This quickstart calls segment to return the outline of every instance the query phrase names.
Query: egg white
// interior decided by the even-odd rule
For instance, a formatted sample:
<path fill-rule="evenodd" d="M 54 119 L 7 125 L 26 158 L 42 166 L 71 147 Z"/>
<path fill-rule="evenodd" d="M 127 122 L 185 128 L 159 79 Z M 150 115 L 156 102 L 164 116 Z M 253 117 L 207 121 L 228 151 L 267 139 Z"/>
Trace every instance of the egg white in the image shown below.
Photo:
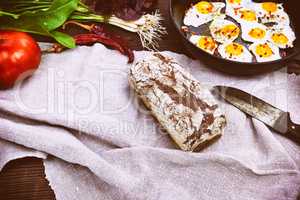
<path fill-rule="evenodd" d="M 227 45 L 233 44 L 231 43 L 224 43 L 226 44 L 222 44 L 218 47 L 218 51 L 222 58 L 223 58 L 234 61 L 243 62 L 249 63 L 252 62 L 253 57 L 252 55 L 246 47 L 242 45 L 243 47 L 243 53 L 240 55 L 229 55 L 227 51 L 226 53 L 226 49 Z"/>
<path fill-rule="evenodd" d="M 239 34 L 234 37 L 230 38 L 225 37 L 224 35 L 218 34 L 218 33 L 224 26 L 228 25 L 232 25 L 236 26 L 239 30 L 240 32 L 240 28 L 233 22 L 225 19 L 217 18 L 219 19 L 215 19 L 209 26 L 210 32 L 212 36 L 217 42 L 222 43 L 227 43 L 232 42 L 236 39 L 238 38 Z"/>
<path fill-rule="evenodd" d="M 239 3 L 230 3 L 230 1 L 228 0 L 226 0 L 226 5 L 225 14 L 235 19 L 236 19 L 237 16 L 238 18 L 237 12 L 238 10 L 243 9 L 249 8 L 252 1 L 250 0 L 241 0 L 241 2 Z"/>
<path fill-rule="evenodd" d="M 263 43 L 254 43 L 249 46 L 250 51 L 255 55 L 257 62 L 267 62 L 281 59 L 280 52 L 279 53 L 279 48 L 273 44 L 269 42 L 267 42 Z M 256 47 L 260 44 L 264 44 L 266 43 L 270 47 L 273 53 L 271 56 L 267 57 L 260 57 L 256 52 Z"/>
<path fill-rule="evenodd" d="M 265 42 L 270 36 L 270 32 L 268 28 L 264 25 L 259 23 L 255 23 L 243 22 L 242 24 L 241 22 L 242 35 L 241 35 L 243 40 L 249 42 Z M 253 37 L 249 34 L 252 29 L 254 29 L 257 28 L 261 29 L 265 31 L 265 36 L 262 38 L 255 38 Z"/>
<path fill-rule="evenodd" d="M 239 24 L 240 22 L 240 24 L 245 22 L 246 23 L 254 23 L 258 22 L 258 16 L 255 10 L 251 8 L 247 7 L 241 7 L 243 8 L 236 9 L 232 15 L 234 16 L 232 16 Z M 254 12 L 256 16 L 256 20 L 252 21 L 249 21 L 242 18 L 242 13 L 243 11 L 247 11 L 248 10 Z"/>
<path fill-rule="evenodd" d="M 225 7 L 225 4 L 221 2 L 212 2 L 214 8 L 212 12 L 207 14 L 199 13 L 195 5 L 190 8 L 186 13 L 183 21 L 184 25 L 189 26 L 199 27 L 200 26 L 213 20 L 214 18 L 215 17 L 220 14 L 221 10 L 221 9 Z"/>
<path fill-rule="evenodd" d="M 225 14 L 233 18 L 234 20 L 237 15 L 236 12 L 236 10 L 240 9 L 240 7 L 234 7 L 226 5 Z"/>
<path fill-rule="evenodd" d="M 238 8 L 247 6 L 247 5 L 253 1 L 249 0 L 241 0 L 240 3 L 232 2 L 229 0 L 224 1 L 226 2 L 226 8 L 230 8 L 228 7 L 234 8 Z"/>
<path fill-rule="evenodd" d="M 295 33 L 294 32 L 290 26 L 286 25 L 277 25 L 270 28 L 270 34 L 268 40 L 272 43 L 280 48 L 284 49 L 287 48 L 292 48 L 294 46 L 293 43 L 296 39 Z M 286 44 L 279 44 L 274 41 L 273 42 L 272 35 L 275 33 L 281 33 L 285 35 L 288 39 L 288 43 Z"/>
<path fill-rule="evenodd" d="M 199 48 L 211 54 L 214 54 L 215 50 L 216 50 L 218 46 L 217 42 L 215 48 L 211 50 L 202 48 L 198 45 L 198 41 L 202 38 L 207 36 L 196 35 L 192 35 L 189 39 L 191 42 Z"/>
<path fill-rule="evenodd" d="M 250 5 L 251 8 L 257 12 L 257 15 L 262 23 L 276 23 L 282 25 L 288 25 L 290 24 L 290 20 L 289 15 L 285 12 L 282 4 L 277 4 L 277 9 L 275 12 L 271 13 L 270 13 L 263 9 L 262 5 L 263 5 L 262 3 L 258 3 L 252 2 Z"/>

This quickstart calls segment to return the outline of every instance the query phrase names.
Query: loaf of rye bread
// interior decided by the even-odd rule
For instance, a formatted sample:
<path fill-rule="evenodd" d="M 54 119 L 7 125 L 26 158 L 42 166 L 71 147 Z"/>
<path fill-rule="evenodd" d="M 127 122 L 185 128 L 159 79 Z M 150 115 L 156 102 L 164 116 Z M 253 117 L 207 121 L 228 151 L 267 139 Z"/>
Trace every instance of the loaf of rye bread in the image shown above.
<path fill-rule="evenodd" d="M 209 88 L 201 84 L 190 74 L 172 59 L 159 53 L 154 53 L 151 57 L 136 64 L 130 69 L 129 82 L 131 86 L 147 107 L 162 126 L 169 134 L 182 150 L 187 151 L 198 151 L 214 141 L 222 135 L 226 122 L 225 116 L 221 111 L 216 101 L 210 92 Z"/>

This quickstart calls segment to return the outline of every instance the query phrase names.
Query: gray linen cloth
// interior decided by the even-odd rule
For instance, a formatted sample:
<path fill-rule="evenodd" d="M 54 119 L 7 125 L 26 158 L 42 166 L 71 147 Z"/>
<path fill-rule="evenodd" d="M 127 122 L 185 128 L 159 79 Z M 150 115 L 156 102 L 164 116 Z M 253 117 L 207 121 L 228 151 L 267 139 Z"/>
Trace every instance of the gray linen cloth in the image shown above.
<path fill-rule="evenodd" d="M 226 114 L 228 125 L 222 138 L 215 143 L 199 153 L 189 153 L 181 151 L 175 146 L 169 137 L 139 102 L 129 88 L 127 75 L 130 66 L 121 54 L 98 44 L 91 47 L 82 47 L 59 54 L 44 55 L 40 69 L 28 80 L 22 82 L 13 89 L 0 92 L 0 170 L 9 160 L 29 156 L 43 158 L 46 176 L 58 200 L 93 200 L 98 199 L 151 200 L 274 200 L 296 199 L 300 191 L 300 148 L 292 142 L 271 131 L 262 123 L 249 117 L 232 106 L 220 101 L 220 105 Z M 172 52 L 163 52 L 163 54 L 173 57 L 194 75 L 202 83 L 210 85 L 223 84 L 240 88 L 252 93 L 283 109 L 291 112 L 292 118 L 295 122 L 300 122 L 300 78 L 294 75 L 287 75 L 284 70 L 265 75 L 250 77 L 233 77 L 222 74 L 205 67 L 202 63 Z M 137 61 L 149 56 L 151 52 L 141 51 L 135 53 Z"/>

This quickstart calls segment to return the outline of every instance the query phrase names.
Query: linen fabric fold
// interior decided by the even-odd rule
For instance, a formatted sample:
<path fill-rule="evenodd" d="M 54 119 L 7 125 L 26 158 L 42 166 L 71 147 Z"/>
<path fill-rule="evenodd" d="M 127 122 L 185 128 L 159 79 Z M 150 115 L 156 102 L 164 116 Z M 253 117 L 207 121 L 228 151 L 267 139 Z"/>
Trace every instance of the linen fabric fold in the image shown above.
<path fill-rule="evenodd" d="M 40 68 L 29 80 L 22 81 L 13 89 L 0 92 L 0 169 L 10 160 L 31 156 L 43 159 L 46 177 L 58 200 L 81 200 L 107 199 L 180 200 L 185 199 L 194 200 L 247 199 L 251 200 L 278 199 L 296 199 L 300 192 L 300 148 L 293 142 L 273 132 L 261 122 L 247 116 L 239 110 L 219 99 L 220 106 L 225 111 L 228 123 L 223 136 L 215 143 L 198 153 L 189 153 L 179 150 L 148 112 L 130 89 L 128 83 L 129 67 L 126 58 L 115 51 L 107 49 L 102 45 L 98 44 L 91 47 L 81 47 L 58 54 L 44 54 Z M 171 56 L 196 77 L 201 83 L 211 85 L 226 85 L 242 89 L 259 97 L 284 110 L 291 112 L 292 118 L 295 122 L 300 122 L 300 78 L 295 75 L 289 75 L 283 70 L 267 74 L 250 77 L 236 77 L 222 74 L 208 68 L 202 63 L 172 52 L 161 52 L 165 55 Z M 145 51 L 135 52 L 137 62 L 147 57 L 152 53 Z"/>

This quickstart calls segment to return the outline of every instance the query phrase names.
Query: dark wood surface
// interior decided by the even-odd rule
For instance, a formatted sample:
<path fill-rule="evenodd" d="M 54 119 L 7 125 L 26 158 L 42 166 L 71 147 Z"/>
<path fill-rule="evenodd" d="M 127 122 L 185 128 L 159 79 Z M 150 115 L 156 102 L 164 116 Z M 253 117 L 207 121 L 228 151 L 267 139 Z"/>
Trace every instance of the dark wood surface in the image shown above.
<path fill-rule="evenodd" d="M 23 159 L 15 160 L 8 163 L 0 173 L 0 199 L 7 200 L 54 200 L 55 198 L 54 194 L 50 187 L 49 188 L 48 182 L 45 178 L 44 169 L 43 165 L 42 160 L 35 158 L 25 158 Z M 159 0 L 158 6 L 162 13 L 165 19 L 164 24 L 167 28 L 169 34 L 160 42 L 160 50 L 168 50 L 183 53 L 184 50 L 180 39 L 176 34 L 172 26 L 169 18 L 168 9 L 168 0 Z M 142 50 L 141 45 L 137 36 L 133 33 L 129 33 L 118 28 L 108 27 L 111 31 L 127 39 L 131 48 L 137 50 Z"/>

